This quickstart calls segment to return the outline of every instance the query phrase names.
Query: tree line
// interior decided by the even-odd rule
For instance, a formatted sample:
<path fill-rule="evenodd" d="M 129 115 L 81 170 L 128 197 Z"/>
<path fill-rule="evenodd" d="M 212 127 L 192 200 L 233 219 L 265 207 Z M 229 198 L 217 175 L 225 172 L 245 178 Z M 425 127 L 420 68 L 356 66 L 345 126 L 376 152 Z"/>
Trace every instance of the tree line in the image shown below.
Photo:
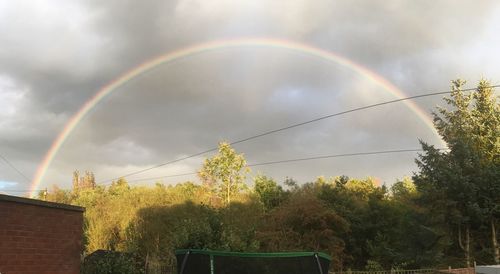
<path fill-rule="evenodd" d="M 220 143 L 218 153 L 204 162 L 198 173 L 200 182 L 183 182 L 169 185 L 157 183 L 153 186 L 130 186 L 125 179 L 116 180 L 108 187 L 96 185 L 93 173 L 87 171 L 82 177 L 78 171 L 73 174 L 73 190 L 63 190 L 56 187 L 39 195 L 41 199 L 78 205 L 87 208 L 84 217 L 84 242 L 86 254 L 101 249 L 129 252 L 147 260 L 167 265 L 175 264 L 173 250 L 180 248 L 201 248 L 236 251 L 320 251 L 330 254 L 333 259 L 331 266 L 333 270 L 366 270 L 465 267 L 475 261 L 479 264 L 499 264 L 498 223 L 500 216 L 500 107 L 497 97 L 487 81 L 480 80 L 477 90 L 467 93 L 462 91 L 463 81 L 452 81 L 453 90 L 449 98 L 445 98 L 446 107 L 441 107 L 433 114 L 435 127 L 449 148 L 443 151 L 421 141 L 423 151 L 416 159 L 418 170 L 410 177 L 398 181 L 391 186 L 379 185 L 372 178 L 356 179 L 345 176 L 319 177 L 310 182 L 297 182 L 290 177 L 281 183 L 265 175 L 247 178 L 249 170 L 243 155 L 238 153 L 227 143 Z"/>

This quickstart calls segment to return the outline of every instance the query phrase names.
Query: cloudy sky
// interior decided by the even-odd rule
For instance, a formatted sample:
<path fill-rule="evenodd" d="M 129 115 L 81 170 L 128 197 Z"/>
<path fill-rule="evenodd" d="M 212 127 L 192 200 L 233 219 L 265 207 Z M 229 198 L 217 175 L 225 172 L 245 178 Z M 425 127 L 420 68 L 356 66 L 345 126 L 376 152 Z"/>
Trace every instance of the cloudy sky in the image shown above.
<path fill-rule="evenodd" d="M 383 77 L 408 95 L 447 90 L 452 79 L 464 78 L 472 88 L 482 76 L 495 84 L 500 84 L 500 4 L 496 1 L 371 1 L 251 0 L 91 1 L 0 1 L 0 153 L 7 161 L 0 159 L 0 192 L 23 196 L 49 148 L 71 117 L 104 86 L 142 63 L 172 51 L 207 42 L 251 37 L 286 40 L 305 44 L 343 56 Z M 348 67 L 307 54 L 282 48 L 248 46 L 217 49 L 166 63 L 120 87 L 94 107 L 69 136 L 50 164 L 39 188 L 49 187 L 53 184 L 69 188 L 73 169 L 94 171 L 99 182 L 212 148 L 221 140 L 232 141 L 325 115 L 398 98 L 379 85 Z M 402 102 L 328 119 L 235 145 L 236 150 L 244 154 L 249 164 L 322 155 L 419 148 L 419 138 L 440 147 L 440 140 L 415 112 Z M 254 167 L 251 174 L 266 174 L 281 182 L 287 175 L 303 183 L 320 176 L 374 177 L 389 185 L 417 170 L 414 163 L 415 153 L 393 154 L 337 158 Z M 197 171 L 208 154 L 129 177 L 147 183 L 152 181 L 139 179 Z M 427 114 L 441 102 L 441 95 L 414 101 Z M 163 179 L 165 183 L 196 179 L 195 175 Z"/>

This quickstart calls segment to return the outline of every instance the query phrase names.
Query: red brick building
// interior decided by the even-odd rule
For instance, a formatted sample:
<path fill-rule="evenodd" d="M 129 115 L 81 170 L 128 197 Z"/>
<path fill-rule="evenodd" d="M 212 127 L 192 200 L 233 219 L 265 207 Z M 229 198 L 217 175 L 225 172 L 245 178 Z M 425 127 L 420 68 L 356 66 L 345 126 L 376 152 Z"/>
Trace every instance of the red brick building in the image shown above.
<path fill-rule="evenodd" d="M 80 270 L 80 264 L 82 248 L 82 236 L 83 216 L 84 208 L 80 207 L 31 199 L 0 194 L 0 274 L 78 274 Z"/>

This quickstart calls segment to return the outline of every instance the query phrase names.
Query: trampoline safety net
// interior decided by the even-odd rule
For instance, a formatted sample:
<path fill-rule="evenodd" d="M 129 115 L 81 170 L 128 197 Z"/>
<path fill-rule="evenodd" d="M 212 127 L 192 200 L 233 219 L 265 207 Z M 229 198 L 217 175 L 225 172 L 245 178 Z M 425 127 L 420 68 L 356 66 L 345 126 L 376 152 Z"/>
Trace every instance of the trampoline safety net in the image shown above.
<path fill-rule="evenodd" d="M 176 250 L 177 268 L 178 274 L 327 274 L 331 259 L 327 254 L 316 252 L 294 252 L 272 253 L 255 253 L 227 252 L 207 250 L 187 250 Z"/>

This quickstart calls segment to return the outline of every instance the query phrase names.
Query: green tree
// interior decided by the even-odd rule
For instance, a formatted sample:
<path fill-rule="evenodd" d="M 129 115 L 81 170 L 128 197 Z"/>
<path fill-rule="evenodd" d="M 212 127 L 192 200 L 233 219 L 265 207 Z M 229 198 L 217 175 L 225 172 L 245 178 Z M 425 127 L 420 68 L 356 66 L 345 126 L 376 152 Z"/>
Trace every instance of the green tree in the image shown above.
<path fill-rule="evenodd" d="M 498 262 L 498 246 L 496 238 L 496 225 L 499 215 L 499 200 L 500 182 L 499 178 L 500 162 L 500 109 L 498 101 L 487 81 L 481 80 L 477 89 L 471 94 L 461 91 L 465 81 L 457 80 L 452 82 L 452 90 L 451 97 L 444 99 L 448 106 L 438 108 L 438 112 L 434 114 L 434 123 L 437 130 L 448 147 L 449 151 L 442 151 L 421 141 L 424 152 L 416 161 L 420 171 L 413 178 L 418 189 L 422 194 L 425 203 L 433 204 L 444 217 L 447 224 L 456 227 L 456 234 L 458 246 L 464 251 L 466 265 L 470 266 L 472 250 L 472 229 L 487 221 L 491 224 L 491 238 L 494 261 Z"/>
<path fill-rule="evenodd" d="M 256 236 L 256 230 L 260 227 L 263 215 L 262 205 L 256 201 L 249 201 L 245 203 L 234 202 L 228 207 L 224 207 L 217 210 L 220 217 L 220 226 L 221 235 L 219 248 L 224 250 L 237 251 L 256 251 L 259 247 L 259 242 Z"/>
<path fill-rule="evenodd" d="M 406 177 L 401 180 L 399 180 L 394 184 L 390 187 L 391 193 L 393 198 L 400 200 L 405 200 L 417 195 L 417 192 L 416 187 L 411 178 Z"/>
<path fill-rule="evenodd" d="M 479 205 L 483 212 L 483 216 L 489 224 L 491 231 L 491 238 L 494 261 L 495 264 L 500 264 L 500 251 L 497 239 L 497 224 L 500 217 L 500 118 L 500 105 L 488 81 L 482 80 L 479 84 L 477 92 L 473 93 L 473 98 L 475 101 L 471 116 L 473 122 L 471 138 L 473 148 L 479 156 L 479 167 L 477 176 L 480 194 L 479 197 Z"/>
<path fill-rule="evenodd" d="M 180 248 L 196 248 L 201 249 L 206 248 L 215 249 L 219 249 L 221 245 L 220 241 L 221 235 L 220 217 L 214 209 L 204 205 L 193 204 L 190 200 L 185 203 L 169 206 L 155 206 L 142 208 L 137 211 L 135 220 L 131 223 L 127 229 L 129 250 L 138 253 L 144 258 L 153 258 L 158 259 L 168 265 L 175 265 L 175 258 L 173 251 Z"/>
<path fill-rule="evenodd" d="M 215 195 L 222 200 L 225 205 L 229 205 L 233 197 L 239 193 L 244 187 L 244 182 L 249 169 L 246 165 L 246 160 L 242 154 L 237 154 L 233 148 L 227 142 L 220 142 L 219 147 L 218 154 L 208 159 L 206 159 L 202 168 L 198 173 L 198 174 L 204 185 L 208 190 L 212 197 Z M 213 204 L 213 200 L 211 200 L 211 204 Z"/>
<path fill-rule="evenodd" d="M 268 211 L 278 206 L 283 202 L 286 197 L 286 193 L 281 186 L 277 184 L 274 180 L 263 175 L 259 175 L 254 178 L 254 190 L 262 204 L 264 205 L 264 210 Z"/>

